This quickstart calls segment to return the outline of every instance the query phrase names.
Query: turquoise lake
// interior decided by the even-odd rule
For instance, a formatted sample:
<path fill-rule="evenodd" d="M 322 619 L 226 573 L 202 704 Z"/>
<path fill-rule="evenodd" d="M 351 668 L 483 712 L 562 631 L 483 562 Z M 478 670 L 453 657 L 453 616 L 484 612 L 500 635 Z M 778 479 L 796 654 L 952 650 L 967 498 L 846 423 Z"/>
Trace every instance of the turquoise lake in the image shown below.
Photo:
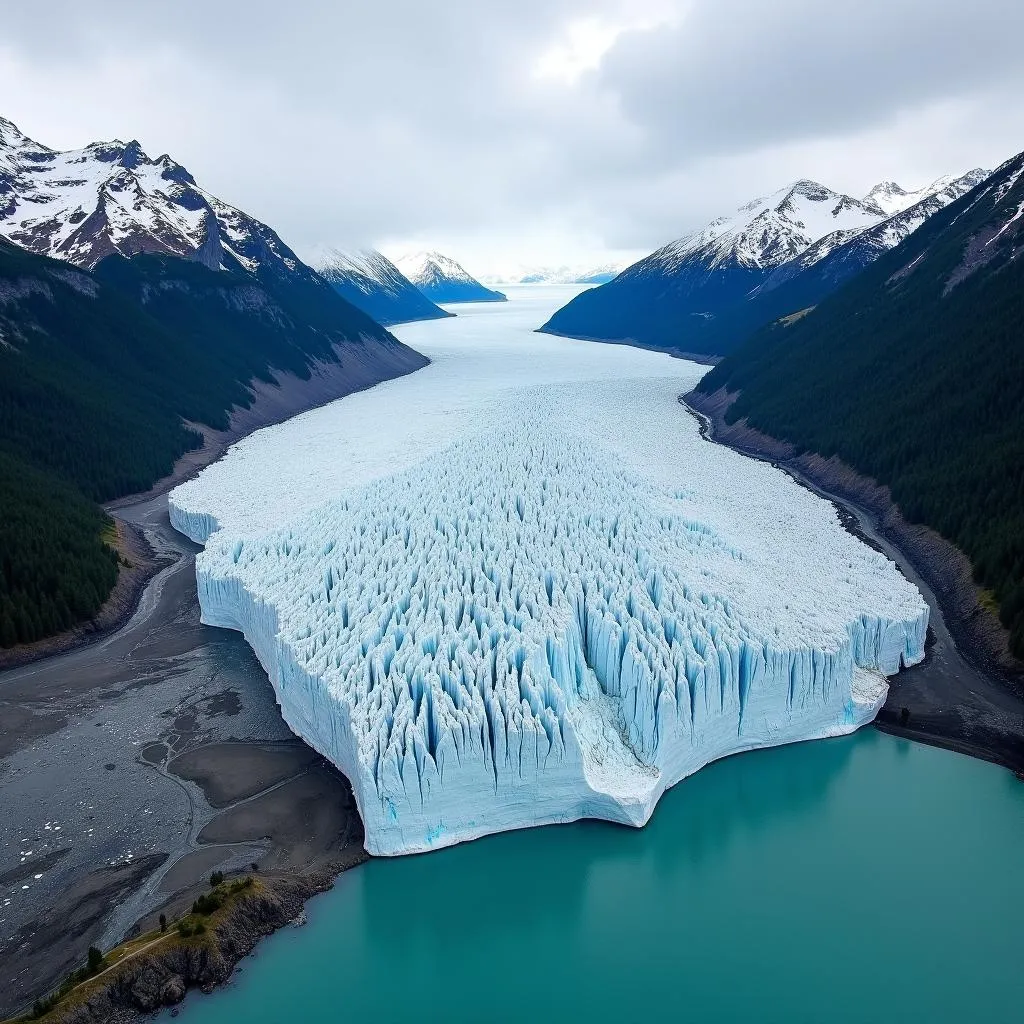
<path fill-rule="evenodd" d="M 428 855 L 373 861 L 339 877 L 334 890 L 310 903 L 307 927 L 281 931 L 262 944 L 227 988 L 210 996 L 190 995 L 180 1014 L 186 1024 L 375 1021 L 691 1020 L 696 1021 L 1021 1021 L 1024 1014 L 1024 784 L 1004 769 L 867 730 L 854 736 L 745 754 L 713 764 L 667 793 L 643 831 L 590 822 L 499 835 Z"/>

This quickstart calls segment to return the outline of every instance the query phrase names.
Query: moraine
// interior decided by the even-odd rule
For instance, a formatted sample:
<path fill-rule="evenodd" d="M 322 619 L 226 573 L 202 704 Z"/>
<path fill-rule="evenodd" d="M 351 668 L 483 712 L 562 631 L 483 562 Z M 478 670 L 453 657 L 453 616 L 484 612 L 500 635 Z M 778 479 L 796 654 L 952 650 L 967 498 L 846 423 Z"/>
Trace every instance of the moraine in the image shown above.
<path fill-rule="evenodd" d="M 742 750 L 847 733 L 871 720 L 886 697 L 885 676 L 923 658 L 928 608 L 888 560 L 844 531 L 833 508 L 775 469 L 705 442 L 679 402 L 705 368 L 639 349 L 574 341 L 532 333 L 567 292 L 524 288 L 506 304 L 461 307 L 459 318 L 405 326 L 397 334 L 433 362 L 417 372 L 256 433 L 169 497 L 173 524 L 206 547 L 196 564 L 204 622 L 242 630 L 271 678 L 287 724 L 350 777 L 363 816 L 370 853 L 395 854 L 431 849 L 494 832 L 591 816 L 642 826 L 665 790 L 711 761 Z"/>

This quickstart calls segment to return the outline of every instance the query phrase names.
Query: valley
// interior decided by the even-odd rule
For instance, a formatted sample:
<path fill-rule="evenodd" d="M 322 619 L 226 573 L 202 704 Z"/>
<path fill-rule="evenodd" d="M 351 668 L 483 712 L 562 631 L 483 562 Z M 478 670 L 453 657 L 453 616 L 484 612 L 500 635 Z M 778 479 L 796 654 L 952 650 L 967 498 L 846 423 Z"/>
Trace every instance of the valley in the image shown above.
<path fill-rule="evenodd" d="M 132 623 L 101 644 L 0 676 L 7 722 L 20 720 L 0 761 L 8 783 L 1 792 L 14 860 L 0 868 L 15 873 L 3 924 L 15 932 L 0 951 L 2 967 L 18 980 L 9 1009 L 58 978 L 90 942 L 113 943 L 134 924 L 150 925 L 160 907 L 186 907 L 215 866 L 242 871 L 252 860 L 266 879 L 310 896 L 364 857 L 362 826 L 348 782 L 333 766 L 290 737 L 299 720 L 282 721 L 279 699 L 247 644 L 234 632 L 202 625 L 193 581 L 197 548 L 171 529 L 165 496 L 156 496 L 115 512 L 144 529 L 153 547 L 177 559 L 152 582 Z M 557 297 L 525 290 L 506 306 L 480 305 L 462 317 L 401 328 L 403 340 L 432 356 L 429 368 L 254 435 L 173 499 L 180 527 L 185 494 L 217 494 L 214 516 L 228 529 L 258 536 L 279 518 L 301 522 L 333 488 L 368 487 L 405 467 L 430 464 L 431 453 L 455 445 L 468 426 L 500 421 L 530 398 L 529 407 L 549 418 L 572 395 L 572 421 L 636 466 L 657 466 L 693 425 L 677 400 L 706 370 L 667 357 L 618 346 L 597 346 L 598 367 L 577 357 L 587 343 L 543 339 L 530 331 L 543 318 L 537 304 Z M 720 495 L 702 508 L 715 530 L 697 535 L 705 567 L 734 562 L 726 537 L 740 554 L 763 531 L 741 532 Z M 639 735 L 621 745 L 622 764 L 604 754 L 587 768 L 590 783 L 621 801 L 623 780 L 651 773 L 635 760 Z M 647 417 L 655 393 L 667 432 L 654 436 L 637 426 L 622 440 L 626 366 L 639 373 Z M 944 633 L 922 665 L 895 676 L 894 696 L 906 685 L 933 691 L 948 677 L 955 650 Z M 829 541 L 879 567 L 888 564 L 847 534 L 826 506 L 792 483 L 780 491 L 814 517 L 824 512 Z M 693 477 L 696 437 L 665 463 L 663 486 L 677 487 L 683 465 L 689 486 L 673 501 L 699 502 L 697 486 L 720 492 L 719 472 Z M 759 557 L 759 567 L 799 599 L 790 557 Z M 310 463 L 288 457 L 296 451 L 335 453 L 319 469 L 314 490 L 302 483 Z M 90 783 L 67 801 L 54 800 L 58 774 L 69 772 Z M 257 490 L 237 490 L 237 481 L 268 470 Z M 529 805 L 529 819 L 499 818 L 501 827 L 537 822 L 537 805 Z M 544 385 L 523 381 L 525 369 L 544 365 Z M 739 459 L 759 474 L 761 488 L 781 475 Z M 592 732 L 590 719 L 575 718 L 584 749 Z M 82 923 L 68 934 L 55 923 L 70 917 Z M 614 735 L 618 711 L 612 699 L 606 713 Z M 588 474 L 609 473 L 587 456 Z M 820 615 L 807 605 L 794 624 Z M 749 616 L 757 588 L 742 597 Z M 753 617 L 776 615 L 770 601 Z M 387 432 L 375 429 L 381 415 L 391 424 Z M 417 414 L 411 417 L 410 399 L 419 392 Z M 809 592 L 809 600 L 820 606 L 821 592 Z M 484 336 L 490 346 L 472 357 Z M 585 812 L 603 813 L 592 799 Z M 46 795 L 40 804 L 26 789 Z M 430 342 L 443 331 L 451 340 Z M 613 429 L 605 417 L 616 409 Z"/>
<path fill-rule="evenodd" d="M 900 0 L 763 5 L 700 0 L 525 4 L 292 5 L 258 12 L 236 0 L 163 9 L 98 1 L 19 10 L 5 20 L 0 121 L 0 1019 L 6 1024 L 373 1022 L 874 1021 L 1017 1022 L 1022 1002 L 1024 787 L 1024 109 L 1023 7 Z"/>

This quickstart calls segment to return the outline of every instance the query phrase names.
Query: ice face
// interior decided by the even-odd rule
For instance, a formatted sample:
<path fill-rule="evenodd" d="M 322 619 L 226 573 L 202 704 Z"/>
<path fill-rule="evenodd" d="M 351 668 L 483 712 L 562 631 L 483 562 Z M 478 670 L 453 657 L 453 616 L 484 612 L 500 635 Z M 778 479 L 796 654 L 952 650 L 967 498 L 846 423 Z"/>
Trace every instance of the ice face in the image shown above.
<path fill-rule="evenodd" d="M 887 560 L 843 531 L 832 508 L 774 469 L 704 441 L 676 397 L 698 379 L 703 369 L 653 353 L 529 334 L 538 317 L 513 308 L 411 327 L 402 336 L 435 360 L 426 370 L 255 435 L 170 499 L 173 522 L 208 545 L 196 562 L 203 621 L 242 630 L 269 674 L 288 725 L 350 777 L 362 812 L 370 853 L 393 854 L 430 849 L 499 830 L 591 816 L 643 825 L 663 790 L 717 757 L 744 749 L 848 732 L 873 718 L 886 693 L 885 675 L 922 657 L 928 606 Z"/>

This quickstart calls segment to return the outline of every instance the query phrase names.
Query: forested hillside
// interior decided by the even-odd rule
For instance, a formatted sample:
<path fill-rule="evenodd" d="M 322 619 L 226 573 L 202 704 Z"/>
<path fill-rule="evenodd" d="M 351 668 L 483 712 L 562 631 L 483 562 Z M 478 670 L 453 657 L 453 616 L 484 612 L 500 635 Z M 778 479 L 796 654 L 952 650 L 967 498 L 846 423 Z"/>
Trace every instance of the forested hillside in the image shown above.
<path fill-rule="evenodd" d="M 226 428 L 230 407 L 251 402 L 248 380 L 271 380 L 274 368 L 307 377 L 313 359 L 333 359 L 335 344 L 369 346 L 412 367 L 424 362 L 316 277 L 309 282 L 210 270 L 198 263 L 164 256 L 109 257 L 92 274 L 28 252 L 0 239 L 0 547 L 3 575 L 0 585 L 0 645 L 31 641 L 94 615 L 116 579 L 116 560 L 100 538 L 107 518 L 92 504 L 148 487 L 171 470 L 178 456 L 201 443 L 201 435 L 183 426 L 182 419 Z"/>
<path fill-rule="evenodd" d="M 835 454 L 860 471 L 888 485 L 907 519 L 931 526 L 960 547 L 972 561 L 978 583 L 994 592 L 1003 622 L 1011 631 L 1011 650 L 1024 657 L 1024 259 L 1024 154 L 1008 162 L 978 187 L 927 221 L 918 231 L 805 317 L 764 329 L 710 372 L 699 385 L 700 392 L 741 392 L 726 416 L 730 422 L 746 417 L 755 428 L 827 457 Z"/>

